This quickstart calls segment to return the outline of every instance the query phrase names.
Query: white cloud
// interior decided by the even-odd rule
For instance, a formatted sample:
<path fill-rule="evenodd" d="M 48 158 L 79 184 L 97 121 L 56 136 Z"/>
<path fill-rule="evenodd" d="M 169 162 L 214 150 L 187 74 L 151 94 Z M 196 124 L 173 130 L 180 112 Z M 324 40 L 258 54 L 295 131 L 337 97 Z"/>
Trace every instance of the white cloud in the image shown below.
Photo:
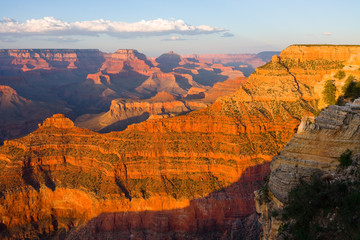
<path fill-rule="evenodd" d="M 45 17 L 41 19 L 31 19 L 24 22 L 19 22 L 10 18 L 3 18 L 0 22 L 0 34 L 13 35 L 86 35 L 107 34 L 122 37 L 133 37 L 145 35 L 162 35 L 173 34 L 173 33 L 185 35 L 206 34 L 221 32 L 226 32 L 226 29 L 213 27 L 205 25 L 193 26 L 186 23 L 182 20 L 168 20 L 160 18 L 153 20 L 142 20 L 138 22 L 131 23 L 125 22 L 119 22 L 101 19 L 97 20 L 87 21 L 67 22 L 51 17 Z"/>
<path fill-rule="evenodd" d="M 331 32 L 323 32 L 322 35 L 329 36 L 333 35 L 332 34 Z"/>
<path fill-rule="evenodd" d="M 189 39 L 185 39 L 179 36 L 172 36 L 169 38 L 161 39 L 164 41 L 182 41 L 187 40 Z"/>

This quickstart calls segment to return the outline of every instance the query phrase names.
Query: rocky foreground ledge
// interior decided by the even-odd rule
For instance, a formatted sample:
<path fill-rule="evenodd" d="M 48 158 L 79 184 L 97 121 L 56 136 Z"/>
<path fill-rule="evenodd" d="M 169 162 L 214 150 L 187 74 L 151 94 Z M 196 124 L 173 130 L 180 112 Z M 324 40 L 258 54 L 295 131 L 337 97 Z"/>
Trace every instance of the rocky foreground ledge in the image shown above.
<path fill-rule="evenodd" d="M 263 229 L 262 239 L 277 239 L 278 230 L 282 222 L 277 218 L 271 216 L 271 212 L 281 212 L 281 210 L 287 202 L 289 192 L 302 181 L 310 182 L 311 175 L 317 174 L 326 178 L 334 179 L 336 174 L 340 156 L 348 149 L 355 154 L 360 151 L 360 97 L 352 103 L 349 103 L 344 106 L 339 106 L 333 105 L 322 111 L 317 118 L 309 117 L 304 118 L 299 127 L 298 131 L 290 141 L 278 155 L 273 158 L 271 165 L 271 172 L 267 190 L 257 191 L 255 194 L 257 212 L 261 214 L 260 222 L 261 222 Z"/>

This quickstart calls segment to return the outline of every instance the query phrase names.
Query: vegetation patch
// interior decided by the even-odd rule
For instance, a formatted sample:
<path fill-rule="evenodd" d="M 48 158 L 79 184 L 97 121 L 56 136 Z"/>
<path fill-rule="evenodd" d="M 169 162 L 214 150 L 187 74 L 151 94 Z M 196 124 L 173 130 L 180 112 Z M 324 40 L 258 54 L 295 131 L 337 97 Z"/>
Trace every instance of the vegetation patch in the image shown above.
<path fill-rule="evenodd" d="M 325 83 L 324 89 L 322 93 L 323 94 L 324 102 L 329 105 L 332 105 L 336 104 L 336 95 L 335 97 L 336 91 L 336 87 L 333 82 L 332 80 L 327 80 Z"/>
<path fill-rule="evenodd" d="M 345 167 L 350 166 L 352 162 L 351 158 L 352 152 L 352 151 L 348 149 L 343 153 L 342 153 L 339 159 L 340 165 L 341 167 Z"/>
<path fill-rule="evenodd" d="M 349 239 L 360 239 L 360 172 L 357 162 L 351 162 L 351 156 L 352 154 L 350 150 L 346 150 L 341 156 L 339 160 L 341 165 L 336 176 L 331 181 L 323 179 L 316 175 L 313 176 L 310 182 L 301 181 L 300 184 L 291 191 L 288 196 L 288 201 L 284 208 L 281 216 L 283 223 L 279 230 L 279 236 L 281 235 L 282 239 L 296 239 L 300 240 L 321 239 L 332 239 L 336 240 Z M 349 169 L 344 166 L 354 168 L 348 176 Z"/>

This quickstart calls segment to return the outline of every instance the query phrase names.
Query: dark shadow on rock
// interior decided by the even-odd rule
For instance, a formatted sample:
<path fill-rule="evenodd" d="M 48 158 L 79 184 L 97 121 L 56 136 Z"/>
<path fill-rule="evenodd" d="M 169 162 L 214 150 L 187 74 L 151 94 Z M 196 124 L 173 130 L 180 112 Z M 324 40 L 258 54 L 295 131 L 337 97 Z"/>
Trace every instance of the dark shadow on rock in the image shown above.
<path fill-rule="evenodd" d="M 181 62 L 181 58 L 180 55 L 172 53 L 165 53 L 167 54 L 163 54 L 157 58 L 156 59 L 155 61 L 159 63 L 158 67 L 160 68 L 162 72 L 169 73 L 167 72 L 172 72 L 175 67 L 178 67 L 180 62 Z"/>
<path fill-rule="evenodd" d="M 6 239 L 10 238 L 10 235 L 6 225 L 4 223 L 0 222 L 0 239 Z"/>
<path fill-rule="evenodd" d="M 192 86 L 189 82 L 188 79 L 180 75 L 175 75 L 176 82 L 181 88 L 185 90 L 189 90 Z"/>
<path fill-rule="evenodd" d="M 25 160 L 24 165 L 22 168 L 22 178 L 26 184 L 32 186 L 38 193 L 40 189 L 40 185 L 39 181 L 36 178 L 34 172 L 34 167 L 30 165 L 30 160 Z"/>
<path fill-rule="evenodd" d="M 252 240 L 259 239 L 260 229 L 260 225 L 258 221 L 258 216 L 255 212 L 255 205 L 253 192 L 262 186 L 264 176 L 269 173 L 269 163 L 247 167 L 238 181 L 222 189 L 209 194 L 204 197 L 191 200 L 188 207 L 178 209 L 159 211 L 119 212 L 103 213 L 92 219 L 82 228 L 72 232 L 67 237 L 67 239 L 147 239 L 237 239 Z"/>
<path fill-rule="evenodd" d="M 198 72 L 199 74 L 193 76 L 194 81 L 195 81 L 200 84 L 207 86 L 212 86 L 216 83 L 218 82 L 222 82 L 228 79 L 228 76 L 220 75 L 219 76 L 216 72 L 203 69 L 199 69 Z"/>
<path fill-rule="evenodd" d="M 53 191 L 55 191 L 56 187 L 55 183 L 52 179 L 51 175 L 51 171 L 49 170 L 44 170 L 39 164 L 39 167 L 41 171 L 45 182 L 45 186 L 52 190 Z"/>
<path fill-rule="evenodd" d="M 131 202 L 132 198 L 129 191 L 128 190 L 125 186 L 124 182 L 123 181 L 119 179 L 115 179 L 115 182 L 118 187 L 119 187 L 120 191 L 124 193 L 126 198 L 130 200 Z"/>
<path fill-rule="evenodd" d="M 147 120 L 150 116 L 151 115 L 147 112 L 144 113 L 138 116 L 125 119 L 114 123 L 106 127 L 99 131 L 101 133 L 107 133 L 113 131 L 120 131 L 125 130 L 128 126 L 129 125 L 136 123 L 139 123 Z"/>

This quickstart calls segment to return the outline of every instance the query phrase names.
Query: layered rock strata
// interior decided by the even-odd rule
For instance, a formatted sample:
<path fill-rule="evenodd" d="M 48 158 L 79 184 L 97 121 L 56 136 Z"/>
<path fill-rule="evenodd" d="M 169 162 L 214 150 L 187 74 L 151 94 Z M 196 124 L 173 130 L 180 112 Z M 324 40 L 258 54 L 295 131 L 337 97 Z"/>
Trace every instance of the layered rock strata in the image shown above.
<path fill-rule="evenodd" d="M 298 131 L 281 152 L 273 158 L 271 165 L 271 170 L 270 179 L 268 185 L 269 191 L 268 195 L 270 198 L 264 202 L 263 192 L 257 192 L 256 198 L 257 204 L 257 211 L 262 214 L 260 221 L 263 226 L 263 239 L 277 239 L 278 229 L 281 224 L 280 220 L 270 216 L 271 212 L 276 211 L 280 212 L 288 197 L 289 192 L 302 181 L 310 181 L 310 178 L 315 174 L 330 176 L 335 174 L 335 170 L 339 164 L 340 155 L 348 149 L 357 154 L 360 150 L 360 132 L 358 127 L 360 124 L 360 99 L 356 99 L 354 103 L 347 104 L 346 106 L 339 106 L 333 105 L 322 111 L 317 118 L 304 118 L 300 126 Z"/>
<path fill-rule="evenodd" d="M 125 131 L 100 134 L 75 127 L 57 127 L 45 124 L 32 134 L 20 139 L 8 141 L 0 149 L 1 185 L 1 225 L 5 236 L 20 238 L 54 235 L 72 238 L 120 238 L 134 236 L 140 239 L 151 238 L 206 238 L 210 239 L 229 238 L 256 239 L 258 233 L 254 215 L 255 207 L 252 191 L 262 184 L 263 177 L 268 174 L 268 163 L 293 136 L 302 117 L 314 113 L 323 97 L 315 87 L 344 67 L 348 73 L 346 62 L 328 59 L 319 59 L 314 62 L 292 61 L 291 55 L 281 56 L 259 69 L 232 95 L 220 98 L 209 107 L 178 117 L 163 119 L 151 119 L 139 124 L 129 126 Z M 70 126 L 69 121 L 59 116 L 54 116 L 68 123 L 57 126 Z M 174 218 L 172 209 L 179 216 Z"/>
<path fill-rule="evenodd" d="M 84 114 L 98 114 L 109 110 L 113 99 L 124 98 L 136 100 L 141 99 L 148 99 L 163 91 L 169 92 L 178 98 L 203 99 L 207 90 L 217 82 L 238 76 L 243 76 L 242 73 L 229 67 L 223 68 L 222 64 L 218 64 L 216 69 L 211 67 L 210 63 L 200 63 L 195 59 L 181 59 L 175 69 L 171 68 L 171 62 L 164 61 L 160 64 L 166 68 L 170 66 L 170 72 L 162 72 L 157 61 L 146 58 L 144 54 L 132 49 L 120 49 L 113 53 L 104 53 L 97 50 L 83 49 L 4 49 L 0 51 L 0 84 L 12 88 L 22 97 L 42 109 L 43 114 L 39 111 L 34 111 L 32 116 L 20 112 L 22 104 L 18 105 L 13 104 L 12 119 L 5 117 L 0 120 L 0 143 L 4 140 L 22 136 L 35 129 L 40 121 L 56 112 L 67 113 L 74 119 Z M 188 110 L 199 109 L 200 106 L 205 107 L 209 103 L 191 102 L 191 107 L 187 106 Z M 193 94 L 195 89 L 202 90 L 197 94 Z M 136 123 L 140 119 L 128 123 Z M 179 56 L 174 53 L 170 56 Z M 178 114 L 175 110 L 172 114 Z M 205 87 L 202 83 L 208 84 Z"/>
<path fill-rule="evenodd" d="M 33 133 L 21 139 L 8 141 L 0 148 L 1 216 L 1 223 L 4 227 L 1 233 L 3 238 L 32 238 L 65 234 L 70 238 L 82 238 L 111 236 L 113 238 L 134 235 L 141 239 L 150 238 L 159 239 L 174 236 L 179 239 L 206 236 L 211 239 L 216 239 L 229 236 L 248 236 L 244 239 L 255 239 L 258 232 L 254 214 L 254 205 L 250 193 L 260 186 L 264 173 L 268 171 L 268 163 L 272 149 L 268 149 L 269 153 L 249 155 L 243 147 L 234 143 L 240 140 L 244 146 L 248 140 L 243 140 L 236 135 L 237 125 L 229 118 L 227 122 L 212 117 L 202 120 L 212 121 L 211 128 L 205 127 L 195 118 L 189 121 L 186 117 L 167 123 L 164 119 L 162 127 L 153 125 L 156 121 L 150 121 L 152 126 L 134 126 L 123 132 L 114 132 L 107 134 L 98 134 L 85 129 L 74 127 L 72 122 L 61 114 L 57 114 L 47 120 Z M 217 144 L 214 139 L 222 139 Z"/>

